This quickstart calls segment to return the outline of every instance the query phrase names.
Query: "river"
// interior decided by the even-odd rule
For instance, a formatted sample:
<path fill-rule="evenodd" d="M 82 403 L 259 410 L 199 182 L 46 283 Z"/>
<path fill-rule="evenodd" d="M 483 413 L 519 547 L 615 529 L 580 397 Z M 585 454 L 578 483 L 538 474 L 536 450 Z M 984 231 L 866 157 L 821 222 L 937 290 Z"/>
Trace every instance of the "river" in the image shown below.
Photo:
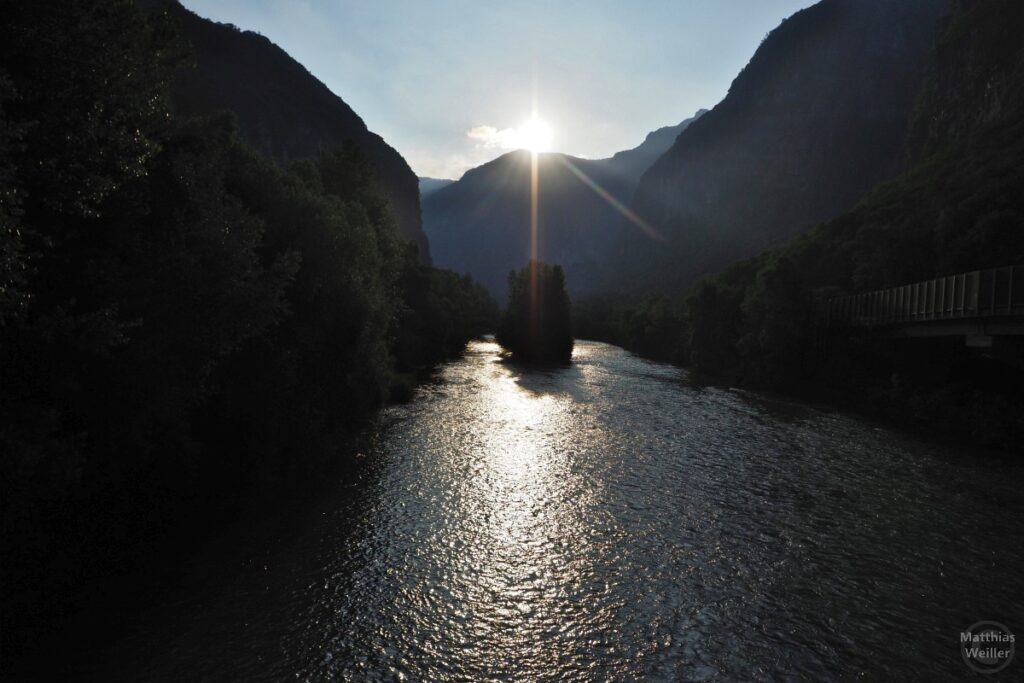
<path fill-rule="evenodd" d="M 409 403 L 385 410 L 370 432 L 358 479 L 345 478 L 325 500 L 309 501 L 310 513 L 263 541 L 239 539 L 224 553 L 198 553 L 173 572 L 179 579 L 116 620 L 119 626 L 64 666 L 101 681 L 199 681 L 398 680 L 417 681 L 842 680 L 940 681 L 968 679 L 958 632 L 985 618 L 1024 631 L 1024 469 L 1019 461 L 938 445 L 835 412 L 730 389 L 695 386 L 678 368 L 647 362 L 612 346 L 579 341 L 571 367 L 528 371 L 502 361 L 493 342 L 472 342 L 464 358 L 447 365 Z M 1003 671 L 1019 680 L 1024 660 Z"/>

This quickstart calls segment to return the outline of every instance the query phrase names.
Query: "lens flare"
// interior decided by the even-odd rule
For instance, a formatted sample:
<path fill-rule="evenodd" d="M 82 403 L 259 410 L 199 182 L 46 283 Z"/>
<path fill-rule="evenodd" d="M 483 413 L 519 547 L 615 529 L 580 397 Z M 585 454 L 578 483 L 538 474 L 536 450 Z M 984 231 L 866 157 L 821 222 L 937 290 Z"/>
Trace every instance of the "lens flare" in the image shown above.
<path fill-rule="evenodd" d="M 655 240 L 664 241 L 664 237 L 642 218 L 605 189 L 563 155 L 558 155 L 558 159 L 582 182 L 630 222 L 641 229 L 647 236 Z"/>

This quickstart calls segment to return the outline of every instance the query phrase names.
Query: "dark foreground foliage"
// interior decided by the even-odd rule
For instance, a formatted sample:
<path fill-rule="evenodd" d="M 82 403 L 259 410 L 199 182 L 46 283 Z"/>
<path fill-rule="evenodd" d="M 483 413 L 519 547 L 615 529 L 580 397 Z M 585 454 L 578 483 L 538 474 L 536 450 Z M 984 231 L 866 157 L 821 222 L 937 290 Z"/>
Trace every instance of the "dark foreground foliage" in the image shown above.
<path fill-rule="evenodd" d="M 497 341 L 518 360 L 535 363 L 570 363 L 574 342 L 573 338 L 570 301 L 565 286 L 565 278 L 561 266 L 532 261 L 520 271 L 510 272 L 508 278 L 509 299 L 499 327 Z"/>
<path fill-rule="evenodd" d="M 717 275 L 700 281 L 679 297 L 620 306 L 591 301 L 579 323 L 582 329 L 659 359 L 688 364 L 698 372 L 749 385 L 803 391 L 944 432 L 953 432 L 973 442 L 1018 450 L 1024 441 L 1024 373 L 1016 367 L 980 357 L 965 347 L 963 338 L 930 342 L 884 340 L 846 335 L 823 337 L 818 311 L 827 297 L 905 284 L 968 270 L 1024 263 L 1024 5 L 1010 0 L 955 3 L 942 28 L 909 131 L 907 171 L 871 192 L 853 209 L 780 249 L 734 265 Z"/>
<path fill-rule="evenodd" d="M 144 17 L 132 3 L 89 0 L 80 2 L 4 2 L 0 38 L 0 519 L 2 523 L 0 597 L 5 641 L 11 637 L 20 614 L 63 599 L 78 581 L 119 562 L 141 538 L 152 536 L 235 489 L 257 482 L 272 485 L 322 466 L 343 434 L 394 393 L 402 393 L 418 371 L 460 352 L 468 338 L 495 329 L 498 306 L 469 279 L 421 265 L 414 246 L 397 239 L 394 220 L 359 150 L 350 146 L 281 169 L 239 142 L 231 115 L 196 120 L 176 117 L 166 89 L 183 52 L 164 14 Z"/>

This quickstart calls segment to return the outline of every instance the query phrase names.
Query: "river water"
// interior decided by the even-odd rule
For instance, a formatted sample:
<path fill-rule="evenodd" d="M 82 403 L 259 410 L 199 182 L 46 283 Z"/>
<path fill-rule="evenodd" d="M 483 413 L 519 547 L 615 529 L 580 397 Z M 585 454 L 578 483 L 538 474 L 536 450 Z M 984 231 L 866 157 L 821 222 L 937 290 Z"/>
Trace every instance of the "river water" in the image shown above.
<path fill-rule="evenodd" d="M 1024 470 L 1019 461 L 930 444 L 844 415 L 740 391 L 694 386 L 678 368 L 647 362 L 612 346 L 579 341 L 571 368 L 528 371 L 502 361 L 493 342 L 473 342 L 463 359 L 448 365 L 408 404 L 387 409 L 372 430 L 358 480 L 339 483 L 336 492 L 268 541 L 245 541 L 213 559 L 201 552 L 187 562 L 176 585 L 125 615 L 113 633 L 70 666 L 83 676 L 109 681 L 332 680 L 487 681 L 776 680 L 963 680 L 972 677 L 959 652 L 959 632 L 979 620 L 996 620 L 1024 633 Z M 1023 655 L 999 676 L 1022 679 Z"/>

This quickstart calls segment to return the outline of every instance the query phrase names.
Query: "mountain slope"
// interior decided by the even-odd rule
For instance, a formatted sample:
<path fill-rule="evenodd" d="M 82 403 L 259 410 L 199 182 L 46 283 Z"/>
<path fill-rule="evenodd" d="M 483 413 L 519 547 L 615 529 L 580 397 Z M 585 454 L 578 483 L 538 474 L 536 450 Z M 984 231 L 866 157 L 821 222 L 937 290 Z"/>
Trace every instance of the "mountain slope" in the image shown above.
<path fill-rule="evenodd" d="M 619 173 L 638 182 L 645 171 L 649 169 L 659 157 L 672 147 L 677 138 L 689 125 L 708 112 L 708 109 L 700 109 L 691 117 L 674 126 L 666 126 L 649 133 L 641 144 L 635 148 L 618 152 L 606 161 L 607 165 L 614 169 Z"/>
<path fill-rule="evenodd" d="M 574 321 L 584 333 L 658 358 L 688 364 L 705 376 L 727 378 L 729 382 L 793 390 L 907 424 L 920 425 L 931 434 L 955 433 L 973 442 L 1019 451 L 1024 437 L 1024 346 L 1019 337 L 993 335 L 990 348 L 971 348 L 963 336 L 925 337 L 852 333 L 823 327 L 821 312 L 830 297 L 877 290 L 971 270 L 1024 264 L 1024 23 L 1024 5 L 1016 0 L 954 0 L 932 52 L 909 129 L 905 170 L 868 193 L 854 207 L 779 248 L 732 265 L 721 272 L 698 281 L 682 298 L 652 297 L 635 306 L 595 299 L 574 311 Z"/>
<path fill-rule="evenodd" d="M 920 341 L 836 336 L 831 354 L 809 353 L 821 329 L 815 313 L 823 297 L 890 287 L 963 271 L 1024 263 L 1024 27 L 1024 5 L 1016 0 L 955 0 L 931 59 L 909 135 L 908 170 L 870 193 L 854 208 L 778 250 L 738 264 L 698 285 L 689 301 L 687 340 L 691 362 L 700 370 L 780 386 L 809 378 L 841 399 L 884 414 L 927 423 L 932 433 L 957 432 L 973 441 L 1019 450 L 1024 437 L 1024 346 L 1011 338 L 996 339 L 987 356 L 965 345 L 963 336 Z"/>
<path fill-rule="evenodd" d="M 175 2 L 169 6 L 178 23 L 180 32 L 194 51 L 195 69 L 182 69 L 174 84 L 174 102 L 181 114 L 204 114 L 223 109 L 236 113 L 245 140 L 258 150 L 284 164 L 339 146 L 349 139 L 367 156 L 381 189 L 391 204 L 401 235 L 418 246 L 423 262 L 430 260 L 427 238 L 422 229 L 417 178 L 404 159 L 379 136 L 368 130 L 361 118 L 344 102 L 284 51 L 261 35 L 203 19 Z"/>
<path fill-rule="evenodd" d="M 523 267 L 530 258 L 531 153 L 517 150 L 467 172 L 459 181 L 423 198 L 424 223 L 439 266 L 470 274 L 498 298 L 504 297 L 508 272 Z M 587 290 L 592 273 L 600 269 L 618 234 L 618 214 L 569 169 L 570 163 L 616 196 L 624 196 L 627 189 L 623 181 L 595 162 L 554 153 L 538 155 L 539 193 L 539 256 L 543 260 L 564 265 L 569 285 L 576 291 Z"/>
<path fill-rule="evenodd" d="M 455 182 L 454 180 L 433 178 L 429 177 L 418 177 L 418 183 L 421 199 L 426 196 Z"/>
<path fill-rule="evenodd" d="M 639 147 L 602 160 L 590 160 L 553 153 L 539 155 L 539 258 L 565 267 L 568 287 L 575 296 L 596 290 L 606 278 L 609 257 L 621 237 L 623 217 L 607 198 L 626 205 L 643 170 L 672 144 L 676 136 L 704 112 L 700 112 L 679 124 L 652 132 Z M 430 241 L 437 265 L 469 273 L 498 297 L 504 296 L 508 271 L 522 267 L 530 257 L 530 153 L 517 150 L 467 172 L 459 181 L 423 196 L 424 226 Z"/>
<path fill-rule="evenodd" d="M 945 0 L 825 0 L 788 18 L 768 35 L 720 103 L 680 135 L 675 144 L 642 176 L 633 207 L 664 235 L 664 243 L 632 239 L 622 249 L 622 283 L 638 283 L 638 290 L 676 290 L 729 263 L 777 245 L 848 208 L 868 190 L 897 170 L 904 148 L 908 119 Z"/>

